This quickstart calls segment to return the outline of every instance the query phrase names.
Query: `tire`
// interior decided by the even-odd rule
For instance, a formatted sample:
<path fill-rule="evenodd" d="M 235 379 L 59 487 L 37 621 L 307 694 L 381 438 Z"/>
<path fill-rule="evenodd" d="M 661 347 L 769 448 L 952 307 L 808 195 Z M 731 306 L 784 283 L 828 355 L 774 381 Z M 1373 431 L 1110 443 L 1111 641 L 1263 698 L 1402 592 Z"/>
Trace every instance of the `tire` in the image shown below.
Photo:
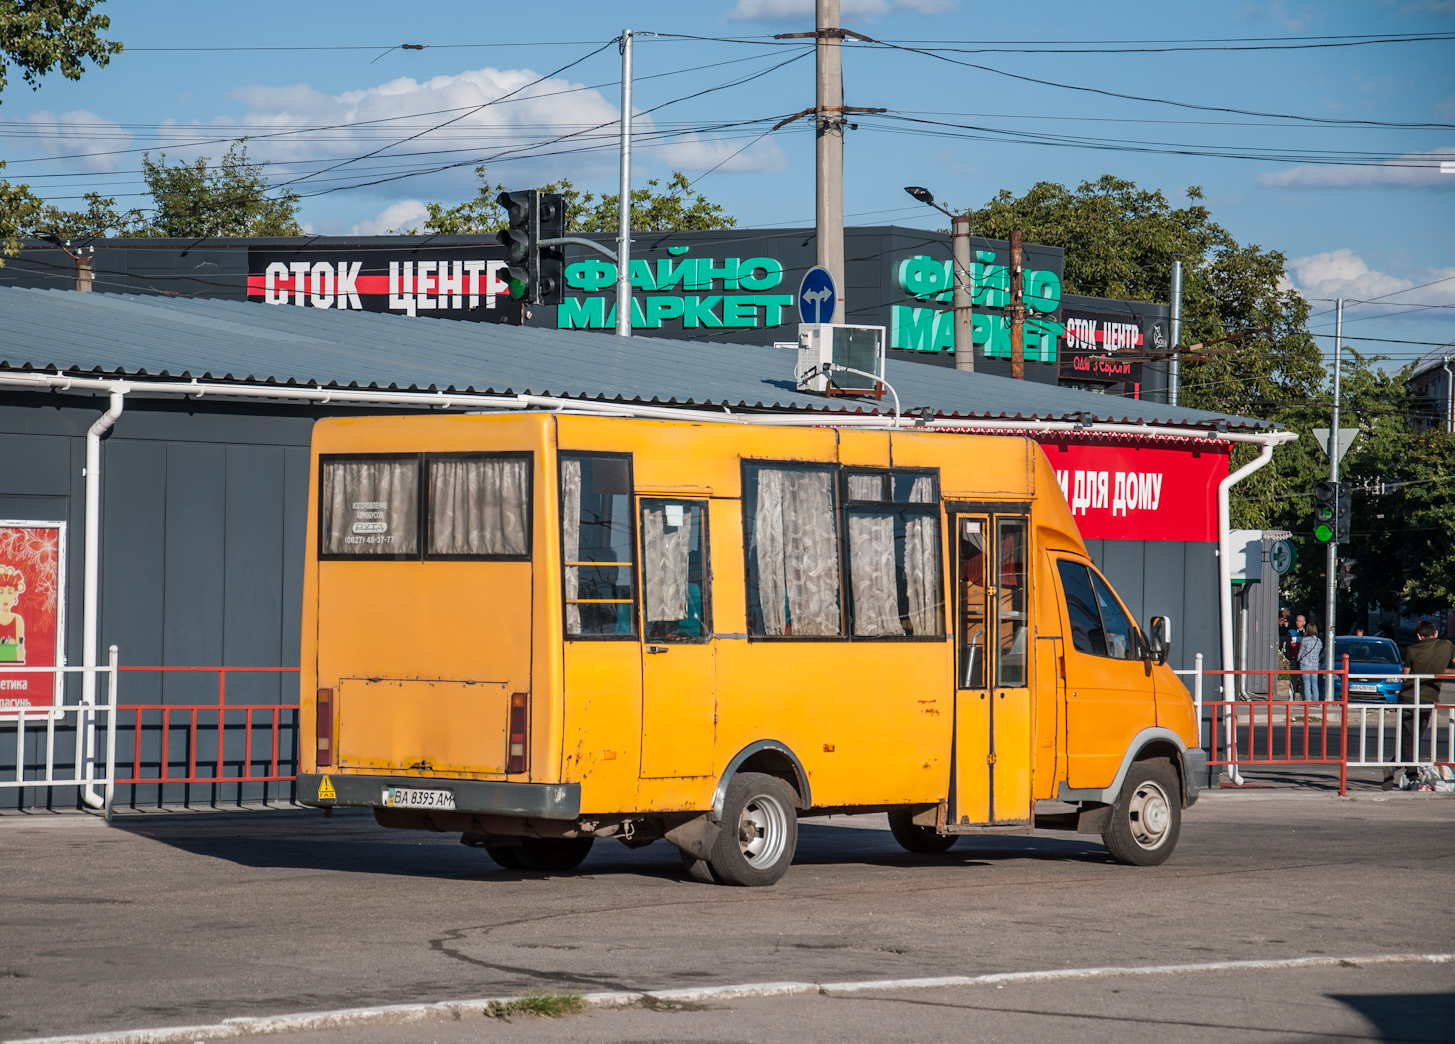
<path fill-rule="evenodd" d="M 713 875 L 722 883 L 741 886 L 769 886 L 780 880 L 793 861 L 797 839 L 797 812 L 794 792 L 782 780 L 764 774 L 747 772 L 735 775 L 728 786 L 722 813 L 722 829 L 707 862 Z"/>
<path fill-rule="evenodd" d="M 540 872 L 563 872 L 573 870 L 578 867 L 590 852 L 595 838 L 587 837 L 551 839 L 523 837 L 520 846 L 515 850 L 520 864 L 524 869 Z"/>
<path fill-rule="evenodd" d="M 890 829 L 896 841 L 908 852 L 919 854 L 941 854 L 953 847 L 960 838 L 956 835 L 939 834 L 934 828 L 912 823 L 913 815 L 908 809 L 897 809 L 890 812 L 888 816 Z"/>
<path fill-rule="evenodd" d="M 509 870 L 522 870 L 523 866 L 520 856 L 520 848 L 516 846 L 484 846 L 486 855 L 500 867 Z"/>
<path fill-rule="evenodd" d="M 1110 829 L 1102 834 L 1103 842 L 1114 860 L 1125 865 L 1152 866 L 1165 862 L 1175 847 L 1180 833 L 1181 807 L 1179 779 L 1168 761 L 1157 759 L 1135 762 L 1131 765 L 1119 796 L 1113 807 Z"/>
<path fill-rule="evenodd" d="M 697 857 L 686 852 L 681 852 L 682 861 L 687 874 L 692 880 L 705 884 L 714 884 L 721 883 L 713 874 L 711 867 L 708 861 Z"/>

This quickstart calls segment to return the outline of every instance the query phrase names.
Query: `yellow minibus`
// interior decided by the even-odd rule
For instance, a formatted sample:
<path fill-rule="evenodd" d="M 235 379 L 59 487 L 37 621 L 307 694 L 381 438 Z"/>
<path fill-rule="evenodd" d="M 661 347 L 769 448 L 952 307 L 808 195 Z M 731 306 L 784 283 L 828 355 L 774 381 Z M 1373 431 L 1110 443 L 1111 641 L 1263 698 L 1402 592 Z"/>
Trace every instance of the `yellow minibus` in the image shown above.
<path fill-rule="evenodd" d="M 680 849 L 687 873 L 700 881 L 762 886 L 778 881 L 793 860 L 800 816 L 886 811 L 894 838 L 912 853 L 944 852 L 963 834 L 1056 828 L 1100 835 L 1115 861 L 1152 866 L 1169 857 L 1205 766 L 1192 699 L 1166 662 L 1171 629 L 1158 617 L 1145 634 L 1090 559 L 1046 457 L 1032 440 L 1007 436 L 522 412 L 514 414 L 324 419 L 314 427 L 303 617 L 300 801 L 309 805 L 371 807 L 381 826 L 455 832 L 504 867 L 563 872 L 579 864 L 597 838 L 638 846 L 664 839 Z"/>

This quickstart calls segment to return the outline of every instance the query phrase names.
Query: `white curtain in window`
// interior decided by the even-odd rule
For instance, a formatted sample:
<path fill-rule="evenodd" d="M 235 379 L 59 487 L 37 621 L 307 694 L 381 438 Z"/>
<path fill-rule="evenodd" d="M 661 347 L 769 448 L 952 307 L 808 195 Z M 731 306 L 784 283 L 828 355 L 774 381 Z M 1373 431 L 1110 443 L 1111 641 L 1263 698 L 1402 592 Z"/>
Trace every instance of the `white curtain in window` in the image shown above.
<path fill-rule="evenodd" d="M 418 460 L 414 458 L 325 462 L 323 472 L 324 554 L 371 555 L 414 554 L 418 552 Z"/>
<path fill-rule="evenodd" d="M 515 458 L 434 460 L 430 462 L 430 553 L 445 555 L 525 555 L 527 548 L 527 460 Z"/>
<path fill-rule="evenodd" d="M 582 470 L 580 460 L 568 459 L 561 460 L 562 522 L 562 560 L 568 563 L 580 560 L 581 501 Z M 579 582 L 579 567 L 566 564 L 563 568 L 566 630 L 567 635 L 579 635 L 581 631 L 581 618 L 579 606 L 574 601 L 578 598 Z"/>
<path fill-rule="evenodd" d="M 899 616 L 894 548 L 894 514 L 871 514 L 856 510 L 848 517 L 848 533 L 850 549 L 850 572 L 853 596 L 853 628 L 855 636 L 902 636 L 904 632 Z"/>
<path fill-rule="evenodd" d="M 885 484 L 885 476 L 878 474 L 849 474 L 847 483 L 849 499 L 859 501 L 881 501 L 886 499 L 884 490 Z"/>
<path fill-rule="evenodd" d="M 766 635 L 791 634 L 809 636 L 840 634 L 838 559 L 832 490 L 832 472 L 764 469 L 758 471 L 758 497 L 755 522 L 760 603 Z"/>
<path fill-rule="evenodd" d="M 643 542 L 644 593 L 647 622 L 673 622 L 685 619 L 688 614 L 688 568 L 692 539 L 692 510 L 685 510 L 681 526 L 667 526 L 665 507 L 654 507 L 644 511 Z"/>
<path fill-rule="evenodd" d="M 912 633 L 918 636 L 941 635 L 939 556 L 939 519 L 934 516 L 911 516 L 906 520 L 904 550 L 904 570 L 906 581 L 909 619 Z M 910 503 L 934 503 L 934 478 L 923 474 L 915 478 L 909 497 Z"/>

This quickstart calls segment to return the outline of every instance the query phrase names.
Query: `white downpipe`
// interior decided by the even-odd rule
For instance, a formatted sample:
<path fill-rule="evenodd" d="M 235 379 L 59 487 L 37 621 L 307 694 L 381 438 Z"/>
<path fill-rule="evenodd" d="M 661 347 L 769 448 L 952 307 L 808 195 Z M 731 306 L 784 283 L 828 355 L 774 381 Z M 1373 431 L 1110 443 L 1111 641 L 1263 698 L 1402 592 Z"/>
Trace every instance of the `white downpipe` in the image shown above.
<path fill-rule="evenodd" d="M 1229 491 L 1231 487 L 1254 473 L 1271 462 L 1273 450 L 1277 442 L 1270 438 L 1264 443 L 1258 456 L 1220 482 L 1218 488 L 1218 537 L 1221 670 L 1232 670 L 1233 656 L 1233 638 L 1231 572 L 1230 513 Z M 1236 712 L 1228 713 L 1228 747 L 1230 760 L 1236 757 Z M 1230 700 L 1235 687 L 1227 683 L 1229 676 L 1223 674 L 1219 689 L 1221 700 Z M 1242 778 L 1235 764 L 1229 764 L 1229 779 L 1236 784 L 1241 783 Z"/>
<path fill-rule="evenodd" d="M 83 704 L 89 708 L 95 705 L 99 604 L 99 568 L 101 465 L 101 436 L 114 425 L 124 409 L 124 398 L 130 389 L 125 382 L 109 382 L 110 403 L 107 410 L 89 427 L 86 437 L 83 610 Z M 85 804 L 92 808 L 104 808 L 108 801 L 95 791 L 93 783 L 95 750 L 95 711 L 85 711 L 86 727 L 81 738 L 87 766 L 87 781 L 82 793 Z"/>

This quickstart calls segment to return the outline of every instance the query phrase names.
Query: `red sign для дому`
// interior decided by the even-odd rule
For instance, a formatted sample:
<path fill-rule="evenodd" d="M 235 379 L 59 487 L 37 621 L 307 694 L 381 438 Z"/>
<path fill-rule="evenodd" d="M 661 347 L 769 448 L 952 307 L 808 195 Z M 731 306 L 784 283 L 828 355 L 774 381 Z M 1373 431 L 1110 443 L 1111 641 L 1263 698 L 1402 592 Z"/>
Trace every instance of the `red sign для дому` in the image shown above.
<path fill-rule="evenodd" d="M 1217 485 L 1229 474 L 1229 456 L 1225 446 L 1172 447 L 1081 444 L 1042 436 L 1040 442 L 1084 539 L 1199 541 L 1217 541 Z"/>

